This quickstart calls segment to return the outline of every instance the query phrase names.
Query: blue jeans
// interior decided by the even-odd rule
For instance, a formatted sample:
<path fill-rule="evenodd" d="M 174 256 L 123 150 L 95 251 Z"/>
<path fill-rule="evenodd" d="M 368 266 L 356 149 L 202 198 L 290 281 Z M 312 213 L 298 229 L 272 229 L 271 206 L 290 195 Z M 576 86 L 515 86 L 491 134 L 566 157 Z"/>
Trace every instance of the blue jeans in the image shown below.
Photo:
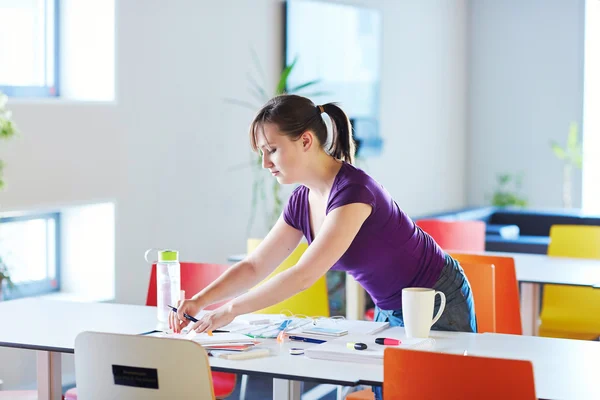
<path fill-rule="evenodd" d="M 448 255 L 446 255 L 445 263 L 440 275 L 433 288 L 444 293 L 446 297 L 446 306 L 440 318 L 432 327 L 433 330 L 448 331 L 477 332 L 477 326 L 474 303 L 471 288 L 462 268 L 458 262 Z M 374 319 L 378 322 L 384 322 L 389 321 L 390 326 L 404 326 L 402 310 L 382 310 L 376 307 Z M 382 387 L 373 387 L 376 400 L 382 400 Z M 437 314 L 441 302 L 439 296 L 436 296 L 433 316 Z"/>

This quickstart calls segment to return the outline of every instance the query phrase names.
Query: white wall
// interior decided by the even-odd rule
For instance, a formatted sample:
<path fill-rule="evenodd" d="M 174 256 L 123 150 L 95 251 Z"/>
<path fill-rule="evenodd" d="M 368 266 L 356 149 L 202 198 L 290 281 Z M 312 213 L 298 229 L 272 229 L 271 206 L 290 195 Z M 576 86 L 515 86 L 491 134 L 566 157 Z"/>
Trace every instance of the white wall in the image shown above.
<path fill-rule="evenodd" d="M 181 251 L 182 259 L 224 263 L 228 255 L 244 251 L 251 190 L 251 170 L 227 171 L 230 167 L 250 158 L 246 131 L 253 114 L 223 101 L 225 97 L 246 96 L 246 74 L 252 65 L 250 48 L 254 46 L 269 76 L 277 76 L 281 61 L 282 27 L 280 0 L 232 1 L 147 1 L 117 1 L 116 103 L 112 104 L 39 103 L 21 102 L 10 105 L 24 134 L 1 149 L 0 158 L 5 159 L 7 188 L 0 196 L 1 207 L 10 209 L 100 201 L 106 198 L 116 202 L 116 302 L 143 304 L 147 288 L 149 267 L 143 263 L 143 253 L 149 247 L 174 247 Z M 413 215 L 465 206 L 465 81 L 466 6 L 464 1 L 365 1 L 359 2 L 383 9 L 384 36 L 381 128 L 385 142 L 384 155 L 368 162 L 366 169 L 389 189 L 401 207 Z M 2 352 L 0 372 L 8 387 L 20 384 L 18 376 L 11 375 Z"/>
<path fill-rule="evenodd" d="M 498 173 L 524 171 L 524 193 L 533 207 L 562 207 L 562 166 L 549 147 L 550 139 L 565 144 L 570 122 L 575 120 L 581 127 L 583 100 L 583 56 L 584 0 L 470 0 L 469 5 L 469 93 L 468 204 L 485 204 L 484 195 L 493 193 Z M 581 171 L 576 172 L 573 183 L 573 206 L 581 206 Z"/>

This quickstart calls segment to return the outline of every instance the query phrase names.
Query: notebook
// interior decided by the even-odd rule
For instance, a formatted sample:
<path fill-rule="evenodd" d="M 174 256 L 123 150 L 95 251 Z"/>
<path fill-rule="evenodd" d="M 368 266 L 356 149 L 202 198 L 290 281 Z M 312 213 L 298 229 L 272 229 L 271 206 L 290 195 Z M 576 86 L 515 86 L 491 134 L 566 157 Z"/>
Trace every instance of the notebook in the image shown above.
<path fill-rule="evenodd" d="M 383 356 L 385 348 L 389 347 L 402 348 L 407 348 L 423 350 L 433 350 L 435 346 L 435 339 L 430 338 L 426 339 L 409 339 L 404 336 L 385 336 L 390 338 L 400 339 L 402 343 L 397 346 L 390 346 L 380 345 L 375 343 L 375 336 L 369 335 L 347 335 L 324 343 L 311 346 L 305 349 L 304 353 L 306 357 L 317 359 L 377 364 L 383 364 Z M 368 347 L 364 350 L 357 350 L 346 347 L 349 342 L 358 343 L 356 342 L 365 343 Z"/>
<path fill-rule="evenodd" d="M 295 329 L 288 332 L 291 335 L 297 335 L 305 337 L 329 340 L 333 337 L 337 336 L 356 335 L 374 335 L 389 327 L 389 322 L 379 322 L 355 320 L 329 319 L 319 320 L 316 325 L 312 325 L 312 324 Z M 328 333 L 329 329 L 339 333 L 335 334 Z"/>

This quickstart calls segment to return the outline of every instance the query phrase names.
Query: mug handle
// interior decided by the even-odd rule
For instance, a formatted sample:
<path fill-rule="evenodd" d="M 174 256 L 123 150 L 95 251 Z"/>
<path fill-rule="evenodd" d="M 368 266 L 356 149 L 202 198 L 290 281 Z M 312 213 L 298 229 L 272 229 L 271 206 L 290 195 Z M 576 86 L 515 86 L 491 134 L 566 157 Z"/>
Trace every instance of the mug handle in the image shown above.
<path fill-rule="evenodd" d="M 438 321 L 442 314 L 445 308 L 446 300 L 445 294 L 444 293 L 440 291 L 436 291 L 434 295 L 434 297 L 439 294 L 440 296 L 441 302 L 440 307 L 438 311 L 431 324 L 432 327 L 437 321 Z"/>

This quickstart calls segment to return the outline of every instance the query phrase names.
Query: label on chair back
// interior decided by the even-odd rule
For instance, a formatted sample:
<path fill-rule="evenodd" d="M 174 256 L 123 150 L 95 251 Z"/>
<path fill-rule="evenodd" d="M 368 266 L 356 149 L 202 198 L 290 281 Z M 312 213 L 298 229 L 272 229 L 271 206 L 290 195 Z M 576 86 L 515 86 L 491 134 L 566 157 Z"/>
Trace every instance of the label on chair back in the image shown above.
<path fill-rule="evenodd" d="M 157 369 L 151 368 L 144 368 L 119 365 L 112 365 L 112 369 L 115 385 L 129 386 L 153 389 L 157 389 L 159 388 L 158 384 Z"/>

